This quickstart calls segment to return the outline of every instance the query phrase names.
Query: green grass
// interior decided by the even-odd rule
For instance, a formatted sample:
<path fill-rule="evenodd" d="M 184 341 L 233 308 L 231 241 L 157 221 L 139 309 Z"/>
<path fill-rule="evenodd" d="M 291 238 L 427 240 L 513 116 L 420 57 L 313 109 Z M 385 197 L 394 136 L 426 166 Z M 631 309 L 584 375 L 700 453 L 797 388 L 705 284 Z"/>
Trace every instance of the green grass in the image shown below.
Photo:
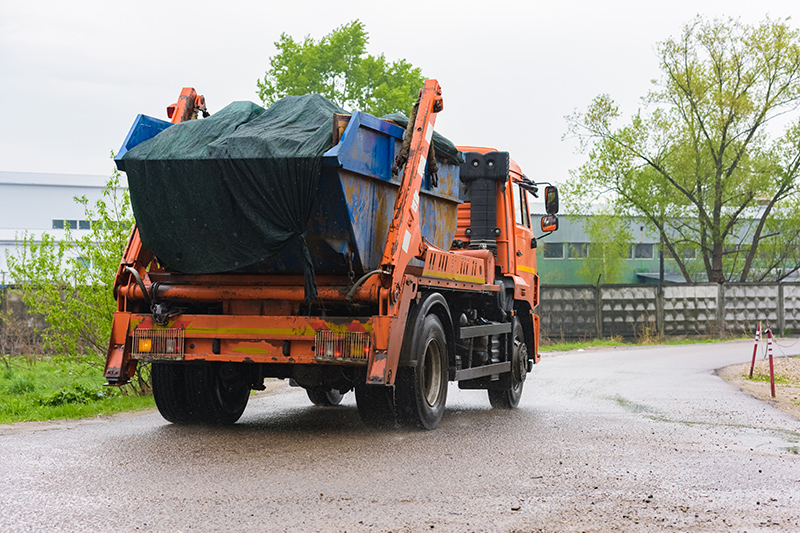
<path fill-rule="evenodd" d="M 591 347 L 603 347 L 622 346 L 631 343 L 626 343 L 621 340 L 621 338 L 613 337 L 615 338 L 601 339 L 594 339 L 586 341 L 565 342 L 555 343 L 544 343 L 539 347 L 543 351 L 566 351 L 586 348 Z"/>
<path fill-rule="evenodd" d="M 0 425 L 23 421 L 37 421 L 85 418 L 108 414 L 152 408 L 154 404 L 152 396 L 125 395 L 115 388 L 102 386 L 103 381 L 102 372 L 97 366 L 56 357 L 33 361 L 23 357 L 6 357 L 0 365 Z"/>
<path fill-rule="evenodd" d="M 702 338 L 694 338 L 692 337 L 676 339 L 659 339 L 655 337 L 649 337 L 636 342 L 624 342 L 621 337 L 612 337 L 604 339 L 593 339 L 585 341 L 563 342 L 549 343 L 544 341 L 540 346 L 541 351 L 566 351 L 596 347 L 634 346 L 653 345 L 676 345 L 725 342 L 736 339 L 728 338 L 724 339 Z"/>
<path fill-rule="evenodd" d="M 764 382 L 770 383 L 770 378 L 769 374 L 755 372 L 752 378 L 749 377 L 749 372 L 743 375 L 744 379 L 749 381 Z M 774 380 L 776 384 L 788 384 L 793 383 L 793 380 L 790 380 L 786 375 L 780 374 L 774 374 Z"/>

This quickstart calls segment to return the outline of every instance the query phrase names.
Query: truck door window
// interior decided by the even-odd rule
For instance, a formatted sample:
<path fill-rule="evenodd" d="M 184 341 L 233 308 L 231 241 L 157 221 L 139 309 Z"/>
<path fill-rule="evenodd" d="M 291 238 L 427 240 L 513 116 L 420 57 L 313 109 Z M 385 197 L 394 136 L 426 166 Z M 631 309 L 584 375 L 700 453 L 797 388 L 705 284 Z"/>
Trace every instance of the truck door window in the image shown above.
<path fill-rule="evenodd" d="M 530 199 L 530 194 L 528 191 L 524 191 L 522 198 L 523 222 L 524 225 L 529 228 L 531 227 L 531 220 L 529 211 Z"/>
<path fill-rule="evenodd" d="M 513 191 L 515 215 L 515 223 L 530 228 L 531 226 L 528 205 L 527 191 L 522 190 L 516 182 L 512 184 Z"/>
<path fill-rule="evenodd" d="M 523 212 L 521 206 L 522 198 L 521 189 L 517 183 L 512 183 L 515 217 L 515 221 L 517 225 L 523 225 Z"/>

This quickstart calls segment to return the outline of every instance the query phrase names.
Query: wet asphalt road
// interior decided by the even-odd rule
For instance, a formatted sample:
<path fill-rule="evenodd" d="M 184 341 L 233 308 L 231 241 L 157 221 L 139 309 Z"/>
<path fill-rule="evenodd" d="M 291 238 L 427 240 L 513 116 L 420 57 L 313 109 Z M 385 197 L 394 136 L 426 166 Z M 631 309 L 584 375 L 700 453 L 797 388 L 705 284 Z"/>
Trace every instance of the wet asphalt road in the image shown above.
<path fill-rule="evenodd" d="M 626 531 L 800 531 L 800 422 L 746 395 L 716 377 L 713 369 L 749 360 L 752 342 L 589 351 L 544 358 L 529 378 L 519 410 L 493 412 L 483 391 L 460 391 L 451 384 L 445 417 L 437 431 L 369 430 L 360 423 L 351 392 L 339 408 L 311 407 L 303 390 L 286 387 L 253 399 L 239 424 L 228 428 L 177 427 L 164 422 L 157 413 L 88 421 L 0 426 L 0 530 L 5 531 Z"/>

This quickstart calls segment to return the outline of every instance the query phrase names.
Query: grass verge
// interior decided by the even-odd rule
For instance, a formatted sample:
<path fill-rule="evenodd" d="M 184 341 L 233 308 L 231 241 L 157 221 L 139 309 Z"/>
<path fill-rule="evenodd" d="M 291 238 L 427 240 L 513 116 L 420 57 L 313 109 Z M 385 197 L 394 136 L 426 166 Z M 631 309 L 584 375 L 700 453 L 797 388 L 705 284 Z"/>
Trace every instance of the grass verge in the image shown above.
<path fill-rule="evenodd" d="M 56 357 L 33 360 L 25 357 L 5 357 L 0 365 L 0 425 L 24 421 L 37 421 L 84 418 L 129 411 L 148 409 L 154 406 L 153 396 L 139 396 L 127 394 L 115 388 L 102 386 L 102 376 L 96 365 Z"/>
<path fill-rule="evenodd" d="M 593 339 L 584 341 L 564 342 L 550 342 L 544 339 L 539 347 L 543 351 L 566 351 L 596 347 L 634 346 L 657 345 L 675 345 L 725 342 L 737 339 L 731 338 L 722 339 L 689 337 L 687 338 L 661 338 L 646 336 L 636 341 L 625 341 L 620 337 L 615 337 L 600 339 Z"/>

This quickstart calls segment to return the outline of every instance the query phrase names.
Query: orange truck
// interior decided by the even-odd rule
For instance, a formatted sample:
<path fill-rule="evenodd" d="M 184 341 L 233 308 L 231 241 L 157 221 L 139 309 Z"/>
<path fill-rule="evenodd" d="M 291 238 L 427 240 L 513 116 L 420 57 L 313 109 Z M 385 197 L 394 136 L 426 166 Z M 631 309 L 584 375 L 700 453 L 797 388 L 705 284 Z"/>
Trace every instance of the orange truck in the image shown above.
<path fill-rule="evenodd" d="M 449 160 L 433 150 L 435 117 L 443 108 L 442 91 L 436 80 L 427 80 L 406 127 L 359 112 L 334 115 L 329 149 L 323 153 L 303 233 L 273 256 L 243 268 L 206 272 L 187 272 L 167 248 L 151 249 L 164 234 L 146 230 L 133 204 L 137 219 L 116 276 L 114 290 L 117 303 L 104 376 L 110 386 L 129 382 L 140 362 L 150 362 L 154 398 L 162 417 L 174 423 L 234 424 L 242 415 L 252 390 L 264 389 L 264 378 L 288 379 L 292 385 L 303 387 L 314 405 L 337 405 L 344 394 L 354 389 L 359 414 L 367 425 L 403 424 L 433 430 L 444 414 L 449 381 L 456 381 L 461 389 L 485 389 L 492 407 L 506 409 L 518 406 L 527 374 L 538 361 L 539 317 L 534 313 L 539 301 L 534 232 L 557 230 L 558 192 L 554 185 L 533 183 L 506 153 L 487 148 L 461 147 Z M 207 116 L 204 98 L 185 88 L 178 103 L 168 108 L 176 127 L 140 116 L 121 151 L 134 150 L 158 132 L 215 119 L 192 120 L 200 109 Z M 134 181 L 142 194 L 153 192 L 149 176 L 126 169 L 133 197 Z M 530 211 L 540 185 L 544 185 L 545 216 L 533 224 Z M 165 210 L 160 232 L 182 223 Z M 288 179 L 276 172 L 277 187 L 283 189 Z M 176 198 L 198 191 L 176 191 Z M 233 231 L 228 240 L 242 237 Z"/>

